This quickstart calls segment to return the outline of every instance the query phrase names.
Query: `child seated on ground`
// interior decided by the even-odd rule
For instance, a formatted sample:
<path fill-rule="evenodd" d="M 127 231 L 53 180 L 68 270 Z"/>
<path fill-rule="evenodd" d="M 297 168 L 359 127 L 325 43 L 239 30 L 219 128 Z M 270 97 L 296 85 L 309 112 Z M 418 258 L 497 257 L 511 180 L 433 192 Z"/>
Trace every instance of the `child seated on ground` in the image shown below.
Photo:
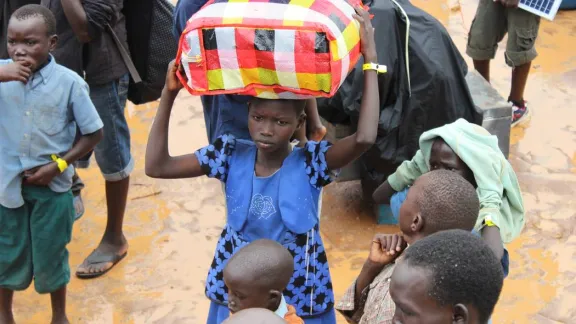
<path fill-rule="evenodd" d="M 228 308 L 232 314 L 248 308 L 265 308 L 274 312 L 288 323 L 304 323 L 296 314 L 293 306 L 287 304 L 282 293 L 287 288 L 294 271 L 294 260 L 290 252 L 277 242 L 265 239 L 259 239 L 243 247 L 229 260 L 224 270 L 224 281 L 228 289 Z"/>
<path fill-rule="evenodd" d="M 460 118 L 455 122 L 423 133 L 420 138 L 420 149 L 411 161 L 404 161 L 398 168 L 373 194 L 373 198 L 377 204 L 390 203 L 391 208 L 396 217 L 410 186 L 418 177 L 432 170 L 444 169 L 452 171 L 460 175 L 475 186 L 480 202 L 480 210 L 475 229 L 482 237 L 502 262 L 506 276 L 508 272 L 509 259 L 503 243 L 509 243 L 520 234 L 524 225 L 524 207 L 520 189 L 516 175 L 512 167 L 499 149 L 497 137 L 492 135 L 482 127 L 470 123 Z"/>
<path fill-rule="evenodd" d="M 73 198 L 70 191 L 74 169 L 68 166 L 94 148 L 103 135 L 103 124 L 90 98 L 87 84 L 74 72 L 58 64 L 50 54 L 57 42 L 55 18 L 48 8 L 38 5 L 26 5 L 16 10 L 9 21 L 7 37 L 10 59 L 0 61 L 0 323 L 14 323 L 12 308 L 13 292 L 27 289 L 33 278 L 36 291 L 41 294 L 50 293 L 53 313 L 51 323 L 68 323 L 66 312 L 66 287 L 70 279 L 70 273 L 67 246 L 71 239 L 74 214 Z M 77 125 L 82 135 L 78 142 L 74 144 Z"/>
<path fill-rule="evenodd" d="M 436 232 L 451 229 L 459 229 L 471 231 L 476 221 L 479 210 L 479 202 L 478 197 L 472 185 L 463 178 L 452 172 L 444 170 L 437 170 L 425 174 L 416 180 L 400 210 L 399 225 L 402 234 L 393 234 L 389 235 L 377 234 L 373 239 L 369 255 L 357 279 L 349 288 L 336 307 L 346 318 L 350 323 L 371 324 L 391 324 L 395 309 L 389 293 L 390 279 L 395 266 L 402 261 L 397 260 L 406 246 Z"/>
<path fill-rule="evenodd" d="M 240 311 L 232 316 L 228 319 L 223 322 L 226 324 L 285 324 L 286 322 L 280 317 L 273 312 L 267 309 L 259 308 L 251 308 Z"/>
<path fill-rule="evenodd" d="M 456 230 L 448 230 L 433 234 L 413 244 L 404 252 L 402 261 L 395 268 L 391 278 L 390 295 L 395 305 L 394 323 L 475 323 L 484 324 L 488 323 L 502 290 L 504 278 L 501 265 L 485 242 L 468 231 Z"/>
<path fill-rule="evenodd" d="M 298 315 L 308 324 L 335 324 L 334 300 L 327 257 L 319 232 L 320 199 L 323 187 L 331 182 L 333 172 L 355 160 L 371 147 L 376 140 L 379 111 L 379 101 L 375 43 L 373 31 L 368 12 L 357 7 L 355 18 L 360 22 L 361 51 L 367 64 L 365 72 L 364 87 L 357 132 L 332 144 L 325 141 L 317 142 L 307 142 L 303 148 L 294 148 L 289 142 L 305 120 L 304 110 L 307 100 L 277 100 L 255 99 L 249 103 L 248 128 L 253 141 L 240 140 L 228 135 L 222 135 L 216 141 L 192 154 L 173 157 L 168 152 L 168 135 L 170 114 L 176 97 L 182 86 L 175 74 L 179 67 L 173 63 L 169 67 L 166 84 L 156 116 L 150 132 L 146 153 L 146 175 L 158 178 L 191 178 L 205 175 L 219 180 L 225 185 L 227 214 L 227 222 L 219 239 L 213 262 L 206 281 L 206 295 L 211 301 L 207 324 L 219 324 L 230 315 L 227 305 L 229 296 L 223 281 L 223 269 L 230 258 L 243 246 L 258 239 L 270 239 L 280 243 L 292 253 L 296 263 L 291 282 L 283 293 L 287 302 L 295 307 Z"/>

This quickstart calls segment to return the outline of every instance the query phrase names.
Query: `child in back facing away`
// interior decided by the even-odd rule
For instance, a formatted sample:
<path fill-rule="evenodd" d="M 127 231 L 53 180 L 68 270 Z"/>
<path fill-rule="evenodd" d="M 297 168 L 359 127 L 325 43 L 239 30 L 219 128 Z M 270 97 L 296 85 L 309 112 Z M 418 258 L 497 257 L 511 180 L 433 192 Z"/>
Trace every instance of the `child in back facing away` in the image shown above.
<path fill-rule="evenodd" d="M 70 278 L 67 245 L 70 241 L 74 216 L 73 198 L 70 191 L 74 170 L 68 166 L 94 148 L 103 135 L 102 130 L 103 125 L 90 99 L 87 84 L 75 73 L 57 64 L 50 54 L 57 42 L 55 18 L 49 10 L 39 5 L 28 5 L 16 10 L 9 21 L 7 38 L 10 60 L 0 60 L 0 274 L 0 323 L 13 323 L 12 302 L 14 291 L 25 290 L 34 278 L 35 291 L 42 294 L 50 293 L 52 304 L 52 323 L 68 323 L 66 315 L 66 287 Z M 80 140 L 74 145 L 77 124 L 82 134 Z"/>
<path fill-rule="evenodd" d="M 265 239 L 261 239 L 252 242 L 239 250 L 228 262 L 224 269 L 223 275 L 225 284 L 228 289 L 228 305 L 231 315 L 248 308 L 264 308 L 270 310 L 290 324 L 301 324 L 305 323 L 296 314 L 294 307 L 287 304 L 282 293 L 288 285 L 294 271 L 294 261 L 290 252 L 277 242 Z"/>
<path fill-rule="evenodd" d="M 502 262 L 505 275 L 508 274 L 509 259 L 503 243 L 509 243 L 519 235 L 524 225 L 524 207 L 520 189 L 516 175 L 512 167 L 499 149 L 497 137 L 492 135 L 482 127 L 460 119 L 455 122 L 423 133 L 420 138 L 420 149 L 411 161 L 404 161 L 398 168 L 373 194 L 374 201 L 380 204 L 389 202 L 393 213 L 397 215 L 399 209 L 405 199 L 410 186 L 421 175 L 432 170 L 444 169 L 455 172 L 463 177 L 475 187 L 480 201 L 480 210 L 475 229 L 482 237 Z"/>
<path fill-rule="evenodd" d="M 273 100 L 255 99 L 250 102 L 248 126 L 252 141 L 240 140 L 228 135 L 221 136 L 213 143 L 191 154 L 173 157 L 168 153 L 168 133 L 170 112 L 177 94 L 182 87 L 175 75 L 178 67 L 172 63 L 167 76 L 167 80 L 156 117 L 151 129 L 146 154 L 146 172 L 149 176 L 159 178 L 187 178 L 205 175 L 219 180 L 225 185 L 227 212 L 227 222 L 219 239 L 215 255 L 206 282 L 206 295 L 212 301 L 207 323 L 220 323 L 229 316 L 228 304 L 229 296 L 223 280 L 223 270 L 229 259 L 243 246 L 258 239 L 270 239 L 280 243 L 291 252 L 295 260 L 295 268 L 290 282 L 283 293 L 288 303 L 296 308 L 297 315 L 303 318 L 306 323 L 335 323 L 334 298 L 326 254 L 319 232 L 319 208 L 322 188 L 331 182 L 332 172 L 352 162 L 372 146 L 376 138 L 379 109 L 377 71 L 370 69 L 365 70 L 365 83 L 357 133 L 332 144 L 325 142 L 307 142 L 303 148 L 293 148 L 289 141 L 305 120 L 304 112 L 306 100 Z M 368 13 L 358 7 L 356 18 L 360 24 L 361 50 L 365 63 L 377 63 L 373 32 Z"/>

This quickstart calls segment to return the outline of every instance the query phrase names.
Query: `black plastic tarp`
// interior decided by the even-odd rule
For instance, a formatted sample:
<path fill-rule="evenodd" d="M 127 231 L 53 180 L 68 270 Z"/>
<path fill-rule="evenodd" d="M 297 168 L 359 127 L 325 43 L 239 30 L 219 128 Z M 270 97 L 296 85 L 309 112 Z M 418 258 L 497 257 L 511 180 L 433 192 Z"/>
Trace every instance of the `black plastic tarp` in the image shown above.
<path fill-rule="evenodd" d="M 476 111 L 465 78 L 468 67 L 443 25 L 431 15 L 416 7 L 406 0 L 375 0 L 368 4 L 373 15 L 372 23 L 374 27 L 379 63 L 387 66 L 389 72 L 379 76 L 379 81 L 381 108 L 378 137 L 376 145 L 362 157 L 362 162 L 375 181 L 381 182 L 394 166 L 407 159 L 411 159 L 418 149 L 418 139 L 424 131 L 452 122 L 461 117 L 480 125 L 482 117 Z M 347 115 L 351 124 L 356 124 L 361 100 L 363 85 L 362 60 L 355 67 L 335 96 L 331 98 L 318 100 L 319 111 L 324 118 L 333 123 L 340 123 L 346 120 Z M 409 21 L 408 44 L 408 60 L 406 60 L 406 42 L 408 21 Z"/>

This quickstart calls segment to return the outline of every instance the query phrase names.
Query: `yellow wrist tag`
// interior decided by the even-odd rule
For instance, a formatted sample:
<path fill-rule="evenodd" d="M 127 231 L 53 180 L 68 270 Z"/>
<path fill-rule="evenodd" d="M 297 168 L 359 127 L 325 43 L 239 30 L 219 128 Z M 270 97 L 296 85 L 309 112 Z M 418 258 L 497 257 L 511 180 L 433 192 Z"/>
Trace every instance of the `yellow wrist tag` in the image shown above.
<path fill-rule="evenodd" d="M 497 226 L 489 219 L 485 219 L 484 221 L 484 225 L 487 227 L 492 227 Z"/>
<path fill-rule="evenodd" d="M 51 157 L 53 161 L 57 163 L 58 168 L 62 174 L 68 167 L 68 163 L 67 162 L 56 155 L 52 153 Z"/>
<path fill-rule="evenodd" d="M 370 70 L 374 70 L 378 73 L 386 73 L 387 71 L 387 66 L 385 65 L 381 65 L 374 63 L 367 63 L 363 64 L 363 71 Z"/>

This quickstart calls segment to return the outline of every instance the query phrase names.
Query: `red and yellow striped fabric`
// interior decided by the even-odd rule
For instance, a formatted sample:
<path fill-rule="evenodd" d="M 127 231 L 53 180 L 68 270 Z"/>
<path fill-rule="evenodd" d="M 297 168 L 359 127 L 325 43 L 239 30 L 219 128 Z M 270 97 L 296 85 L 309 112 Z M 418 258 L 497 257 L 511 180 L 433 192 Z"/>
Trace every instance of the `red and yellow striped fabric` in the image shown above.
<path fill-rule="evenodd" d="M 359 23 L 353 19 L 354 8 L 345 0 L 212 0 L 188 20 L 187 26 L 181 37 L 177 60 L 183 65 L 186 79 L 180 74 L 181 79 L 190 93 L 196 95 L 239 94 L 271 99 L 298 99 L 333 96 L 360 57 Z"/>

